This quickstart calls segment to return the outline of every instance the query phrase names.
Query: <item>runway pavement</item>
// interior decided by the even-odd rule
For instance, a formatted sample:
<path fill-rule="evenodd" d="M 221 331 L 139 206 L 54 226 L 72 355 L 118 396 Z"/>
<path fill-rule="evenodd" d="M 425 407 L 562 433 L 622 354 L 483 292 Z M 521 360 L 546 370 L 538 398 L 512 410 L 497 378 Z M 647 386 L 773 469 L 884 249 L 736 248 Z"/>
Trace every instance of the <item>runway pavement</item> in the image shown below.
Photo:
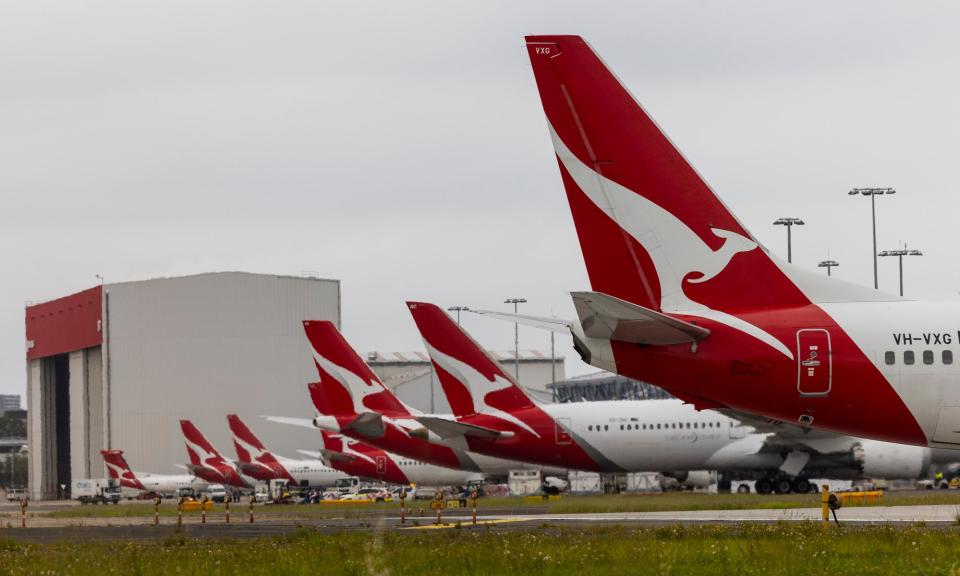
<path fill-rule="evenodd" d="M 0 539 L 36 542 L 83 539 L 90 540 L 161 540 L 179 533 L 189 538 L 226 538 L 239 539 L 280 535 L 303 529 L 327 532 L 389 530 L 418 531 L 471 527 L 471 516 L 463 511 L 448 511 L 439 527 L 434 524 L 435 518 L 432 514 L 408 518 L 403 526 L 395 513 L 345 517 L 305 518 L 275 514 L 259 516 L 252 525 L 245 515 L 234 515 L 232 524 L 226 524 L 221 514 L 211 514 L 207 524 L 201 524 L 198 516 L 186 516 L 182 527 L 178 530 L 175 517 L 161 517 L 161 526 L 153 526 L 151 517 L 73 518 L 29 517 L 27 529 L 19 528 L 19 517 L 11 514 L 0 515 Z M 560 514 L 532 513 L 508 514 L 492 511 L 479 517 L 478 528 L 489 530 L 530 530 L 544 525 L 582 527 L 592 525 L 652 526 L 675 524 L 726 524 L 818 521 L 821 517 L 819 508 L 790 509 L 712 510 L 702 511 Z M 837 514 L 841 524 L 858 526 L 869 525 L 911 525 L 944 526 L 957 525 L 960 508 L 953 505 L 921 505 L 917 506 L 851 507 L 841 509 Z"/>

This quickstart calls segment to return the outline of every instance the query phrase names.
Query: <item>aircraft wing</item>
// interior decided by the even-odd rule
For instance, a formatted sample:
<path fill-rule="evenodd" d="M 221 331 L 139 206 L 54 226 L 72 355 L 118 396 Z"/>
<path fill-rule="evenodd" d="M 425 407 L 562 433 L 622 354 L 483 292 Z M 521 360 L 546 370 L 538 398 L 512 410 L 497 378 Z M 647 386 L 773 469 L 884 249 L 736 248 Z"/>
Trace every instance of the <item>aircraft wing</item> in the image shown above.
<path fill-rule="evenodd" d="M 780 450 L 789 449 L 797 451 L 806 451 L 824 454 L 843 452 L 848 452 L 854 441 L 852 437 L 823 430 L 810 428 L 752 415 L 729 409 L 722 409 L 718 411 L 738 420 L 745 425 L 752 427 L 759 433 L 767 433 L 766 448 Z"/>
<path fill-rule="evenodd" d="M 480 438 L 494 439 L 499 438 L 508 438 L 513 436 L 513 432 L 504 432 L 489 428 L 480 426 L 462 423 L 447 419 L 428 416 L 420 416 L 415 419 L 429 430 L 433 432 L 444 439 L 462 436 L 470 436 Z"/>
<path fill-rule="evenodd" d="M 471 312 L 493 318 L 549 331 L 562 333 L 566 334 L 570 332 L 572 321 L 557 318 L 553 318 L 525 315 L 507 313 L 495 311 L 481 310 L 468 310 Z"/>
<path fill-rule="evenodd" d="M 313 420 L 304 418 L 273 416 L 264 415 L 259 417 L 271 422 L 316 429 Z"/>
<path fill-rule="evenodd" d="M 571 294 L 585 335 L 594 338 L 650 345 L 667 345 L 700 341 L 711 333 L 708 329 L 626 301 L 600 292 L 573 292 Z"/>

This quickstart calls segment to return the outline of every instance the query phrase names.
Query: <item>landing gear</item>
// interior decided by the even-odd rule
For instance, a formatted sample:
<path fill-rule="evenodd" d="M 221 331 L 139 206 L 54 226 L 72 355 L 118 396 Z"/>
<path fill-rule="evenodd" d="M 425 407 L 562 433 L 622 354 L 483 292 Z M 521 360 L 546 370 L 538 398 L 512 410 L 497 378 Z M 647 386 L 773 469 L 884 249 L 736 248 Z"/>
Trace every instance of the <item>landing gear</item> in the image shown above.
<path fill-rule="evenodd" d="M 745 484 L 740 484 L 737 488 L 737 493 L 742 494 L 746 494 L 750 493 L 750 489 L 749 485 Z"/>
<path fill-rule="evenodd" d="M 778 475 L 766 477 L 759 479 L 755 482 L 754 489 L 757 494 L 769 494 L 773 493 L 780 494 L 798 493 L 803 494 L 809 493 L 817 489 L 805 478 L 793 478 Z"/>
<path fill-rule="evenodd" d="M 791 488 L 793 492 L 799 493 L 803 494 L 810 493 L 811 489 L 811 484 L 807 479 L 803 478 L 798 478 L 793 481 Z"/>
<path fill-rule="evenodd" d="M 790 480 L 786 478 L 778 478 L 774 483 L 774 489 L 777 494 L 787 494 L 791 492 L 792 488 L 792 484 Z"/>
<path fill-rule="evenodd" d="M 755 489 L 757 493 L 763 495 L 770 494 L 773 490 L 773 482 L 769 479 L 763 478 L 756 481 L 755 485 Z"/>

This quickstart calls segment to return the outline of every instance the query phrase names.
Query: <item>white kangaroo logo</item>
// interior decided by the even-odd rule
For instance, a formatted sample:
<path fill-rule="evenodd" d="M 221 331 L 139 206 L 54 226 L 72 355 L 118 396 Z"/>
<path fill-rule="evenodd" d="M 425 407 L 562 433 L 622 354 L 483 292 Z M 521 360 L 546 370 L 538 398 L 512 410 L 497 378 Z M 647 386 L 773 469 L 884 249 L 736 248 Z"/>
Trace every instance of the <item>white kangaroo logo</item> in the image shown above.
<path fill-rule="evenodd" d="M 489 405 L 486 400 L 487 395 L 495 391 L 507 389 L 513 386 L 512 382 L 499 375 L 494 375 L 492 380 L 487 378 L 472 366 L 445 354 L 433 347 L 430 343 L 425 341 L 430 357 L 447 372 L 452 375 L 465 386 L 473 399 L 475 412 L 488 414 L 510 422 L 528 431 L 539 439 L 540 437 L 533 428 L 512 414 Z"/>
<path fill-rule="evenodd" d="M 671 213 L 643 196 L 603 176 L 579 160 L 566 146 L 551 125 L 550 130 L 557 156 L 577 185 L 593 203 L 644 247 L 654 264 L 661 290 L 660 310 L 700 316 L 725 324 L 754 337 L 793 359 L 793 354 L 784 344 L 765 331 L 732 315 L 708 307 L 687 297 L 683 289 L 683 281 L 691 274 L 700 273 L 699 277 L 689 278 L 685 281 L 692 284 L 707 282 L 725 269 L 736 254 L 755 250 L 758 246 L 753 240 L 731 231 L 711 227 L 712 233 L 725 241 L 716 252 L 685 224 Z"/>
<path fill-rule="evenodd" d="M 371 411 L 364 405 L 364 398 L 385 390 L 379 383 L 365 381 L 362 377 L 351 371 L 334 363 L 314 350 L 314 358 L 318 365 L 345 388 L 351 397 L 354 407 L 354 414 L 360 414 Z"/>

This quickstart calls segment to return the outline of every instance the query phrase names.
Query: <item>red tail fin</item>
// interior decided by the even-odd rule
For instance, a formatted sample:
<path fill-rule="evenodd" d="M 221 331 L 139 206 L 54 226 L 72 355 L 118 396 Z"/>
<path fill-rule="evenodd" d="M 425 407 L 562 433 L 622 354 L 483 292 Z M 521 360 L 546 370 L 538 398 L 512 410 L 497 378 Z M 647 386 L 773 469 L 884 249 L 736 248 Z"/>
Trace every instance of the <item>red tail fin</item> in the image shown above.
<path fill-rule="evenodd" d="M 532 408 L 535 404 L 494 359 L 440 308 L 433 304 L 417 302 L 407 302 L 408 307 L 423 338 L 451 407 L 458 417 L 480 412 L 501 411 L 510 412 Z"/>
<path fill-rule="evenodd" d="M 257 457 L 263 453 L 268 452 L 266 448 L 255 435 L 236 414 L 228 414 L 227 417 L 229 427 L 233 436 L 234 444 L 240 462 L 246 463 L 250 463 Z"/>
<path fill-rule="evenodd" d="M 808 300 L 762 249 L 683 157 L 584 40 L 576 36 L 528 36 L 527 47 L 593 289 L 651 309 L 668 311 L 725 310 L 757 306 L 806 304 Z"/>
<path fill-rule="evenodd" d="M 180 420 L 181 428 L 186 444 L 187 451 L 192 465 L 202 465 L 208 458 L 216 458 L 223 461 L 222 455 L 216 449 L 196 427 L 190 420 Z"/>
<path fill-rule="evenodd" d="M 126 461 L 122 450 L 100 450 L 102 455 L 110 478 L 118 480 L 121 486 L 136 489 L 145 489 L 143 485 L 129 466 Z"/>
<path fill-rule="evenodd" d="M 396 398 L 350 346 L 333 323 L 328 321 L 304 321 L 305 332 L 313 348 L 315 364 L 321 381 L 309 388 L 316 407 L 322 414 L 335 416 L 356 414 L 371 411 L 394 417 L 410 417 L 410 410 Z"/>

